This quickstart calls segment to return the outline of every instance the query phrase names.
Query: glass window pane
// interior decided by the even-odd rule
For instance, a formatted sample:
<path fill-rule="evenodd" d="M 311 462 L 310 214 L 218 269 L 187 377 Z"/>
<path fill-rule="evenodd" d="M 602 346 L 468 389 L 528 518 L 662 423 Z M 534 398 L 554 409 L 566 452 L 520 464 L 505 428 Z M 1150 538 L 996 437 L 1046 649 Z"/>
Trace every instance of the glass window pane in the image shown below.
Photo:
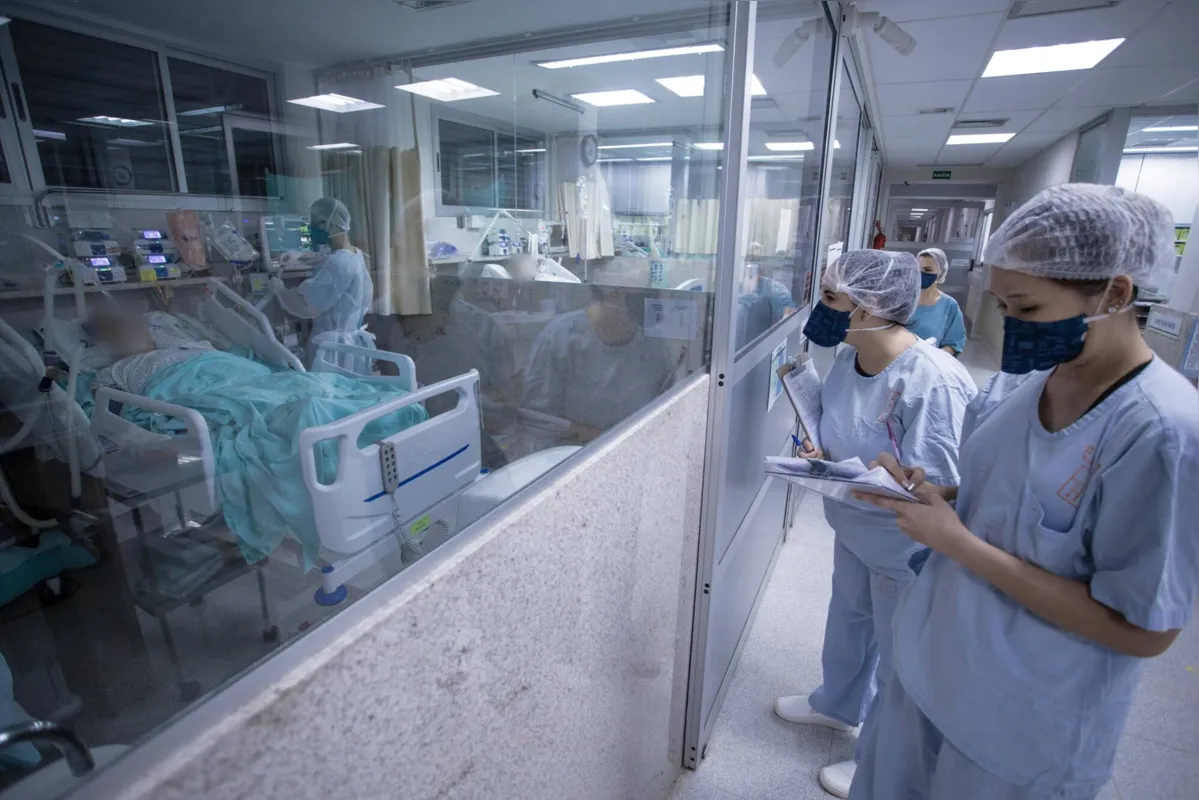
<path fill-rule="evenodd" d="M 743 195 L 745 199 L 746 251 L 738 288 L 735 344 L 741 352 L 776 324 L 810 302 L 817 222 L 821 208 L 819 188 L 823 167 L 825 126 L 834 40 L 830 26 L 821 9 L 813 3 L 796 16 L 758 21 L 754 73 L 765 93 L 751 105 L 749 150 Z M 809 34 L 798 48 L 793 48 L 776 32 L 800 29 Z"/>
<path fill-rule="evenodd" d="M 497 134 L 497 202 L 500 209 L 539 210 L 543 208 L 543 189 L 545 157 L 545 142 L 541 139 Z"/>
<path fill-rule="evenodd" d="M 171 191 L 175 189 L 168 127 L 162 95 L 157 58 L 154 52 L 15 19 L 9 25 L 46 185 L 110 189 L 120 191 Z"/>
<path fill-rule="evenodd" d="M 232 194 L 232 183 L 229 172 L 229 158 L 224 122 L 227 115 L 269 119 L 270 109 L 267 82 L 262 78 L 170 57 L 168 64 L 185 172 L 189 193 Z M 275 163 L 277 143 L 271 134 L 234 129 L 232 133 L 239 194 L 245 196 L 266 196 L 266 174 L 279 172 Z"/>
<path fill-rule="evenodd" d="M 440 149 L 438 154 L 440 162 L 442 205 L 482 208 L 493 208 L 497 206 L 495 144 L 495 132 L 490 130 L 441 118 L 438 123 Z"/>
<path fill-rule="evenodd" d="M 825 215 L 824 240 L 817 255 L 821 262 L 822 269 L 839 254 L 849 248 L 847 244 L 852 208 L 857 150 L 861 121 L 861 110 L 847 71 L 841 66 L 841 80 L 834 140 L 832 172 L 828 195 L 824 203 Z"/>

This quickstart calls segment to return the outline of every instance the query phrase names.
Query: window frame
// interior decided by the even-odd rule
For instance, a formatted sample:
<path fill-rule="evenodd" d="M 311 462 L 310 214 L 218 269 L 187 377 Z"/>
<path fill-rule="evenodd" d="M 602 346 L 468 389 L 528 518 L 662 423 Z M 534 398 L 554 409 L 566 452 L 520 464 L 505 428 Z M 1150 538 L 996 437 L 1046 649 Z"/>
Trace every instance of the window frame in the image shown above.
<path fill-rule="evenodd" d="M 442 120 L 473 127 L 490 132 L 493 140 L 493 154 L 498 152 L 498 135 L 539 139 L 545 148 L 545 166 L 538 177 L 541 199 L 541 209 L 504 209 L 518 218 L 536 219 L 545 217 L 549 212 L 548 185 L 550 135 L 533 129 L 515 126 L 508 130 L 498 130 L 494 121 L 486 117 L 469 113 L 435 107 L 430 109 L 435 209 L 435 215 L 441 217 L 454 217 L 475 214 L 493 214 L 502 209 L 495 207 L 450 205 L 443 202 L 440 124 Z M 498 157 L 493 157 L 493 173 L 498 182 L 499 165 Z"/>
<path fill-rule="evenodd" d="M 176 190 L 170 192 L 126 191 L 48 184 L 42 169 L 10 28 L 4 25 L 0 33 L 0 65 L 5 83 L 3 95 L 9 115 L 0 121 L 0 138 L 14 181 L 10 184 L 0 184 L 0 198 L 22 201 L 35 200 L 50 194 L 101 193 L 118 198 L 129 198 L 148 195 L 165 196 L 185 195 L 196 198 L 222 198 L 227 207 L 229 196 L 241 203 L 265 203 L 273 198 L 233 195 L 209 195 L 195 194 L 188 191 L 168 60 L 173 59 L 194 63 L 263 80 L 266 86 L 271 121 L 282 129 L 285 125 L 278 93 L 279 71 L 241 64 L 169 43 L 164 40 L 102 25 L 95 25 L 76 18 L 23 10 L 14 17 L 23 21 L 153 53 L 158 67 L 158 89 L 162 94 L 171 150 L 170 162 Z M 280 172 L 285 174 L 288 168 L 286 148 L 276 142 L 274 155 Z M 25 111 L 25 120 L 17 119 L 12 94 L 18 91 Z M 20 146 L 16 154 L 8 151 L 10 140 Z M 226 148 L 231 148 L 228 125 Z"/>

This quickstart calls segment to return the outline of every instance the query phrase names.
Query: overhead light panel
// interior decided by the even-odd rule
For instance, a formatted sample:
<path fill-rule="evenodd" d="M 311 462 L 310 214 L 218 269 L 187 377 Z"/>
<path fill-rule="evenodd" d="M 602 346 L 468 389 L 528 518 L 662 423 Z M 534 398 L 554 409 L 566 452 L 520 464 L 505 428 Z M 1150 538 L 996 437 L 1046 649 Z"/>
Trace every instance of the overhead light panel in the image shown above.
<path fill-rule="evenodd" d="M 747 161 L 802 161 L 805 156 L 798 154 L 790 154 L 786 155 L 762 155 L 748 156 Z"/>
<path fill-rule="evenodd" d="M 993 144 L 998 143 L 1005 143 L 1014 137 L 1016 133 L 989 133 L 985 134 L 955 134 L 950 136 L 945 145 Z"/>
<path fill-rule="evenodd" d="M 1188 146 L 1172 146 L 1150 147 L 1135 147 L 1125 148 L 1122 152 L 1126 154 L 1151 153 L 1199 152 L 1199 146 L 1193 145 Z"/>
<path fill-rule="evenodd" d="M 605 107 L 646 104 L 654 103 L 654 100 L 638 90 L 630 89 L 614 90 L 573 94 L 572 97 L 593 106 Z"/>
<path fill-rule="evenodd" d="M 983 78 L 1082 70 L 1093 68 L 1120 45 L 1125 38 L 1113 39 L 996 51 L 982 74 Z"/>
<path fill-rule="evenodd" d="M 33 129 L 33 133 L 37 138 L 51 140 L 65 141 L 67 137 L 64 132 L 37 129 Z"/>
<path fill-rule="evenodd" d="M 137 139 L 123 138 L 115 138 L 107 141 L 107 145 L 115 145 L 131 147 L 146 147 L 162 145 L 164 143 L 160 140 L 156 140 L 150 141 Z"/>
<path fill-rule="evenodd" d="M 652 156 L 650 157 L 640 157 L 636 159 L 639 162 L 664 162 L 673 160 L 673 156 Z"/>
<path fill-rule="evenodd" d="M 791 141 L 777 141 L 773 142 L 765 142 L 766 149 L 776 152 L 787 152 L 808 151 L 813 150 L 815 146 L 813 142 Z"/>
<path fill-rule="evenodd" d="M 240 110 L 241 106 L 239 105 L 232 106 L 224 105 L 215 106 L 184 111 L 177 111 L 176 115 L 182 117 L 211 115 Z"/>
<path fill-rule="evenodd" d="M 538 66 L 548 69 L 557 69 L 660 58 L 678 56 L 703 54 L 723 51 L 723 47 L 715 43 L 708 44 L 636 51 L 545 62 L 539 62 Z"/>
<path fill-rule="evenodd" d="M 97 115 L 78 119 L 80 121 L 108 125 L 116 127 L 137 127 L 148 126 L 154 124 L 153 122 L 105 115 Z"/>
<path fill-rule="evenodd" d="M 700 142 L 693 145 L 697 149 L 709 151 L 718 151 L 723 150 L 724 145 L 723 142 Z"/>
<path fill-rule="evenodd" d="M 347 150 L 359 147 L 357 144 L 345 142 L 339 143 L 324 144 L 308 146 L 306 149 L 315 151 L 338 150 Z"/>
<path fill-rule="evenodd" d="M 1160 126 L 1148 127 L 1141 130 L 1144 132 L 1178 132 L 1199 131 L 1199 125 L 1183 125 L 1179 126 Z"/>
<path fill-rule="evenodd" d="M 643 148 L 650 148 L 671 147 L 674 142 L 665 142 L 634 143 L 622 144 L 599 145 L 598 150 L 604 150 L 632 149 Z"/>
<path fill-rule="evenodd" d="M 288 100 L 287 102 L 304 106 L 337 113 L 347 113 L 382 108 L 383 105 L 335 93 L 330 93 Z"/>
<path fill-rule="evenodd" d="M 704 95 L 705 85 L 705 75 L 694 75 L 654 79 L 661 85 L 680 97 L 700 97 Z M 756 75 L 751 75 L 751 95 L 757 97 L 765 96 L 767 93 L 763 85 Z"/>
<path fill-rule="evenodd" d="M 519 149 L 514 152 L 517 154 L 528 154 L 545 153 L 547 148 L 531 148 L 529 149 Z"/>
<path fill-rule="evenodd" d="M 451 102 L 499 95 L 499 92 L 484 88 L 457 78 L 444 78 L 394 86 L 398 89 L 445 102 Z"/>
<path fill-rule="evenodd" d="M 911 208 L 910 211 L 913 212 L 925 212 L 929 210 L 930 209 L 924 208 Z"/>
<path fill-rule="evenodd" d="M 607 159 L 598 159 L 596 163 L 618 163 L 631 162 L 634 160 L 631 158 L 609 158 Z"/>

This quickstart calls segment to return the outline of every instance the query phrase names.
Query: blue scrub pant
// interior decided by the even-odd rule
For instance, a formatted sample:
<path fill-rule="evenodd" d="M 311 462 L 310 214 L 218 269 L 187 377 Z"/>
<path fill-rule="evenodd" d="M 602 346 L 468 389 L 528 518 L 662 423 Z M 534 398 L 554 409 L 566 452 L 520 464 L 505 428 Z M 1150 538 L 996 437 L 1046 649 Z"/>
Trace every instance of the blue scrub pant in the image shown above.
<path fill-rule="evenodd" d="M 1095 793 L 1071 793 L 1035 794 L 986 771 L 955 748 L 911 700 L 898 676 L 892 676 L 875 715 L 875 724 L 859 738 L 860 757 L 850 793 L 850 800 L 1093 800 Z"/>
<path fill-rule="evenodd" d="M 892 621 L 899 595 L 917 576 L 913 573 L 909 580 L 900 580 L 872 570 L 838 540 L 835 546 L 832 588 L 822 655 L 823 684 L 809 696 L 809 705 L 815 711 L 850 725 L 864 724 L 859 740 L 865 737 L 873 725 L 879 699 L 892 675 Z"/>

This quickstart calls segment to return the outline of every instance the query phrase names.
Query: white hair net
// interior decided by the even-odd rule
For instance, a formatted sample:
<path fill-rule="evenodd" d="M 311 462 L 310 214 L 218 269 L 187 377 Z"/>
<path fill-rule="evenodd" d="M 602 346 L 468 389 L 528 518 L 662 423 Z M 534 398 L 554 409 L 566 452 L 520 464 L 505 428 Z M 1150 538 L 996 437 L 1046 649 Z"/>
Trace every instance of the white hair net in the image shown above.
<path fill-rule="evenodd" d="M 937 283 L 943 283 L 947 276 L 949 264 L 948 259 L 944 251 L 938 248 L 929 248 L 923 250 L 918 253 L 918 257 L 927 257 L 933 260 L 937 266 L 938 270 L 938 278 Z"/>
<path fill-rule="evenodd" d="M 845 252 L 829 266 L 822 281 L 823 285 L 833 291 L 846 293 L 855 304 L 875 316 L 901 323 L 907 322 L 916 309 L 921 291 L 918 262 L 911 253 L 868 249 Z"/>
<path fill-rule="evenodd" d="M 319 199 L 310 207 L 310 220 L 312 224 L 320 225 L 331 233 L 341 233 L 350 231 L 350 217 L 347 207 L 338 199 L 326 196 Z"/>
<path fill-rule="evenodd" d="M 1148 197 L 1112 185 L 1060 184 L 1044 190 L 1013 212 L 990 238 L 983 260 L 993 266 L 1042 277 L 1071 280 L 1103 280 L 1122 274 L 1128 275 L 1136 285 L 1151 287 L 1174 267 L 1173 216 L 1164 205 Z"/>

